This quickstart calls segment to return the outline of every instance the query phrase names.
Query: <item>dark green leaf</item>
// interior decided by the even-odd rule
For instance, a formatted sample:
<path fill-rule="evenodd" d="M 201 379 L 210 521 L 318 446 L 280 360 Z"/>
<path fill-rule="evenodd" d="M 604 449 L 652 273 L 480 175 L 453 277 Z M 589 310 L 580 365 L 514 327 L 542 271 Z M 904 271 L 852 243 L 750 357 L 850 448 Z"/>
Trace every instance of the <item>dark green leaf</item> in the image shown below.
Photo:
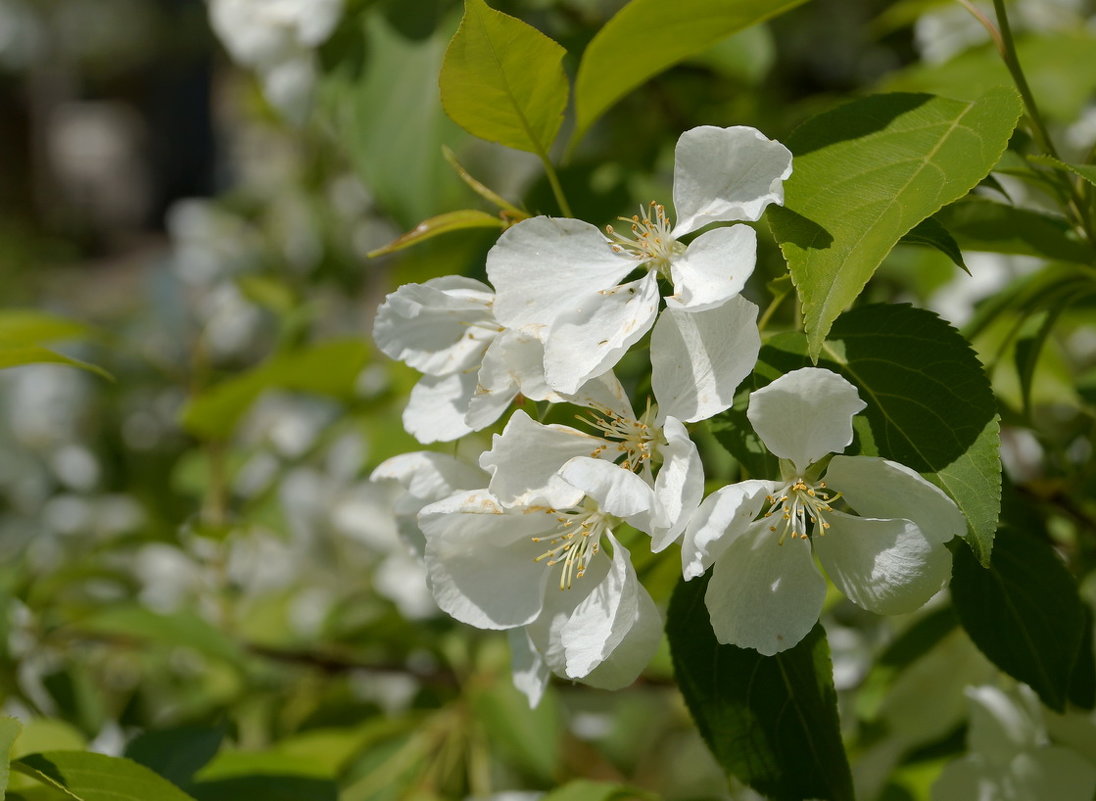
<path fill-rule="evenodd" d="M 124 755 L 128 758 L 153 770 L 161 776 L 182 787 L 186 787 L 196 772 L 210 761 L 216 754 L 224 737 L 223 729 L 199 726 L 183 726 L 174 728 L 142 733 L 129 743 Z"/>
<path fill-rule="evenodd" d="M 569 83 L 562 67 L 564 48 L 525 22 L 490 8 L 481 0 L 466 0 L 464 17 L 447 50 L 439 79 L 442 103 L 448 116 L 475 136 L 546 157 L 561 125 L 569 91 Z"/>
<path fill-rule="evenodd" d="M 1032 533 L 1005 526 L 998 532 L 990 566 L 984 569 L 965 549 L 956 549 L 951 586 L 953 603 L 961 623 L 980 650 L 1003 671 L 1032 687 L 1047 706 L 1058 711 L 1064 710 L 1087 619 L 1073 578 L 1048 543 Z"/>
<path fill-rule="evenodd" d="M 1091 711 L 1096 705 L 1096 652 L 1094 652 L 1093 611 L 1087 604 L 1082 604 L 1085 617 L 1082 627 L 1082 639 L 1079 647 L 1077 660 L 1070 681 L 1068 692 L 1068 699 L 1074 705 Z"/>
<path fill-rule="evenodd" d="M 572 147 L 605 111 L 622 97 L 655 75 L 692 55 L 700 53 L 731 34 L 774 17 L 802 4 L 804 0 L 686 0 L 668 3 L 663 0 L 631 0 L 598 31 L 585 50 L 578 71 L 575 90 L 576 126 L 571 142 Z"/>
<path fill-rule="evenodd" d="M 249 775 L 199 782 L 191 786 L 195 801 L 302 801 L 338 801 L 338 788 L 332 780 L 296 775 Z"/>
<path fill-rule="evenodd" d="M 1096 185 L 1096 165 L 1087 164 L 1082 165 L 1067 163 L 1047 155 L 1031 156 L 1032 160 L 1052 166 L 1060 170 L 1074 174 L 1082 178 L 1090 184 Z"/>
<path fill-rule="evenodd" d="M 925 245 L 936 249 L 946 255 L 957 266 L 969 274 L 970 272 L 963 260 L 962 253 L 957 243 L 948 230 L 934 217 L 928 217 L 900 238 L 900 242 L 904 243 Z"/>
<path fill-rule="evenodd" d="M 1009 254 L 1030 255 L 1042 258 L 1090 264 L 1094 257 L 1093 252 L 1071 234 L 1069 226 L 1063 219 L 1038 212 L 1007 205 L 983 198 L 970 198 L 942 209 L 936 216 L 953 236 L 960 247 L 965 249 Z"/>
<path fill-rule="evenodd" d="M 77 801 L 195 801 L 190 796 L 149 769 L 128 759 L 111 757 L 96 753 L 75 751 L 54 751 L 28 755 L 13 762 L 12 768 L 49 786 L 59 789 Z"/>
<path fill-rule="evenodd" d="M 920 222 L 968 192 L 993 168 L 1004 150 L 1021 112 L 1020 100 L 1012 89 L 994 89 L 975 101 L 960 101 L 927 95 L 897 94 L 866 97 L 815 117 L 800 126 L 786 142 L 794 157 L 794 172 L 785 185 L 785 206 L 770 209 L 769 218 L 801 300 L 811 356 L 817 358 L 833 320 L 855 299 L 898 240 Z"/>
<path fill-rule="evenodd" d="M 828 645 L 820 623 L 796 647 L 767 658 L 752 650 L 719 644 L 714 637 L 704 599 L 708 576 L 688 582 L 680 582 L 670 602 L 667 626 L 677 682 L 702 735 L 724 770 L 776 801 L 799 801 L 803 799 L 852 800 L 853 796 L 850 772 L 841 739 Z"/>

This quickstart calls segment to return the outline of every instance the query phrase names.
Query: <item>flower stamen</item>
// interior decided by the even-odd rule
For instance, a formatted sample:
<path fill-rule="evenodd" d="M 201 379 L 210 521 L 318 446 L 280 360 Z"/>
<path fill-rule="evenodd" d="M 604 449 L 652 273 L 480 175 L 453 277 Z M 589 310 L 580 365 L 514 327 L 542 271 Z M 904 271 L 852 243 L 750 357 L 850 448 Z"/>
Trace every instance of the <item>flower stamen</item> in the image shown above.
<path fill-rule="evenodd" d="M 797 477 L 783 487 L 775 497 L 771 495 L 765 499 L 771 506 L 762 516 L 767 519 L 780 510 L 783 524 L 778 543 L 782 544 L 789 535 L 793 538 L 808 540 L 808 523 L 811 524 L 812 533 L 823 537 L 830 524 L 824 519 L 824 514 L 833 511 L 832 503 L 841 497 L 841 493 L 832 493 L 826 489 L 825 482 L 810 484 L 801 477 Z M 780 528 L 780 524 L 769 526 L 769 530 L 775 532 Z"/>
<path fill-rule="evenodd" d="M 646 210 L 641 206 L 638 214 L 630 218 L 620 217 L 620 220 L 630 225 L 630 236 L 620 233 L 611 225 L 606 226 L 606 232 L 609 236 L 611 249 L 616 253 L 629 256 L 643 263 L 650 263 L 651 268 L 664 274 L 668 278 L 669 265 L 673 257 L 684 251 L 685 247 L 671 236 L 673 227 L 666 213 L 666 207 L 651 200 Z"/>
<path fill-rule="evenodd" d="M 583 512 L 581 513 L 557 513 L 557 519 L 560 525 L 553 537 L 531 537 L 534 544 L 546 541 L 550 548 L 534 558 L 535 562 L 545 561 L 546 566 L 551 567 L 562 564 L 559 585 L 560 590 L 565 590 L 571 587 L 575 578 L 583 578 L 593 558 L 600 550 L 601 537 L 607 526 L 605 516 L 599 512 Z"/>

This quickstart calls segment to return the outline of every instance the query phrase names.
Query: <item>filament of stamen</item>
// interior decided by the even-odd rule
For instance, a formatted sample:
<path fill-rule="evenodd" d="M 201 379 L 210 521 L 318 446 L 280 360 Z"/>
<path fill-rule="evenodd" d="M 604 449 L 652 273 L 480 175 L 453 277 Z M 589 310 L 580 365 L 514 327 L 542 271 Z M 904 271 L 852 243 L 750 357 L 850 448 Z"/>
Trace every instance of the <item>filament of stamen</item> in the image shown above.
<path fill-rule="evenodd" d="M 824 513 L 833 512 L 832 503 L 840 497 L 840 493 L 833 494 L 826 489 L 824 481 L 814 485 L 809 484 L 801 477 L 797 477 L 782 488 L 776 496 L 768 496 L 767 502 L 771 505 L 762 517 L 768 518 L 780 510 L 783 524 L 778 543 L 782 544 L 786 537 L 808 539 L 808 523 L 811 523 L 812 533 L 823 536 L 830 525 L 824 518 Z M 776 532 L 781 524 L 769 525 L 770 531 Z"/>

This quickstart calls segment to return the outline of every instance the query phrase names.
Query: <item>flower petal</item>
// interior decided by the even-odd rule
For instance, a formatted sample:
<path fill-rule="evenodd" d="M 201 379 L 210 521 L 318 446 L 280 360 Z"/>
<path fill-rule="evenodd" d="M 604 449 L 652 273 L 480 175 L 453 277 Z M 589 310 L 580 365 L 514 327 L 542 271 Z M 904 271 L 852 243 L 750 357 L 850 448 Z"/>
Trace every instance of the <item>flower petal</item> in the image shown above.
<path fill-rule="evenodd" d="M 492 448 L 480 455 L 480 466 L 492 475 L 488 489 L 504 506 L 546 505 L 557 509 L 577 505 L 585 493 L 560 477 L 561 468 L 575 456 L 590 456 L 604 445 L 604 441 L 567 426 L 542 424 L 532 420 L 525 412 L 519 409 L 513 413 L 501 434 L 492 435 Z"/>
<path fill-rule="evenodd" d="M 548 385 L 563 394 L 574 394 L 586 381 L 611 369 L 631 346 L 642 338 L 652 326 L 658 313 L 659 291 L 654 273 L 649 273 L 638 280 L 583 297 L 570 299 L 568 312 L 557 317 L 548 334 L 545 344 L 545 372 Z"/>
<path fill-rule="evenodd" d="M 687 580 L 701 576 L 720 556 L 732 542 L 746 531 L 757 517 L 764 511 L 766 498 L 778 488 L 777 482 L 750 480 L 720 488 L 705 498 L 688 522 L 682 544 L 683 577 Z"/>
<path fill-rule="evenodd" d="M 465 418 L 476 383 L 475 373 L 461 372 L 439 377 L 428 375 L 423 376 L 412 389 L 402 416 L 404 428 L 421 443 L 426 444 L 438 441 L 452 441 L 472 432 Z"/>
<path fill-rule="evenodd" d="M 624 636 L 599 665 L 581 679 L 583 683 L 600 689 L 617 690 L 632 684 L 654 656 L 662 639 L 663 623 L 658 610 L 646 589 L 637 582 L 637 611 L 634 619 Z"/>
<path fill-rule="evenodd" d="M 698 507 L 703 497 L 704 485 L 703 466 L 696 446 L 682 423 L 673 417 L 667 417 L 662 429 L 667 444 L 661 447 L 663 463 L 657 475 L 654 486 L 655 514 L 652 524 L 652 536 L 651 551 L 658 553 L 677 539 L 685 528 L 693 511 Z"/>
<path fill-rule="evenodd" d="M 615 516 L 627 519 L 635 526 L 647 530 L 648 520 L 654 505 L 654 490 L 638 475 L 614 463 L 601 459 L 580 456 L 569 460 L 560 472 L 561 477 L 568 483 L 595 500 L 601 509 Z"/>
<path fill-rule="evenodd" d="M 838 455 L 831 460 L 825 476 L 828 485 L 841 492 L 843 497 L 861 517 L 901 518 L 913 521 L 933 543 L 942 543 L 966 533 L 966 521 L 956 504 L 941 490 L 910 468 L 895 462 L 877 457 Z"/>
<path fill-rule="evenodd" d="M 878 614 L 901 614 L 916 610 L 940 590 L 950 575 L 951 555 L 947 548 L 927 538 L 913 522 L 907 520 L 862 518 L 831 511 L 826 515 L 830 526 L 826 534 L 812 538 L 815 552 L 832 581 L 853 603 Z"/>
<path fill-rule="evenodd" d="M 851 443 L 853 436 L 852 417 L 866 406 L 859 396 L 855 387 L 841 376 L 826 369 L 806 367 L 790 372 L 750 395 L 747 417 L 764 444 L 773 455 L 791 460 L 799 472 L 829 453 L 840 452 Z"/>
<path fill-rule="evenodd" d="M 606 238 L 595 226 L 579 220 L 541 216 L 522 221 L 505 231 L 488 253 L 486 264 L 487 275 L 496 292 L 494 311 L 497 320 L 509 328 L 550 326 L 562 315 L 568 313 L 576 303 L 616 284 L 636 267 L 635 260 L 612 251 Z"/>
<path fill-rule="evenodd" d="M 967 740 L 970 750 L 1001 766 L 1005 765 L 1016 755 L 1026 750 L 1034 750 L 1046 740 L 1046 733 L 1037 699 L 1013 696 L 992 685 L 965 688 L 970 713 Z"/>
<path fill-rule="evenodd" d="M 446 276 L 418 284 L 406 284 L 387 296 L 377 313 L 373 329 L 374 340 L 383 353 L 426 374 L 444 375 L 478 365 L 485 349 L 497 333 L 498 328 L 491 311 L 494 294 L 489 287 L 478 281 L 458 276 Z"/>
<path fill-rule="evenodd" d="M 673 233 L 675 238 L 717 221 L 757 221 L 769 203 L 783 204 L 783 181 L 792 173 L 792 154 L 780 143 L 769 139 L 754 128 L 743 126 L 728 127 L 700 126 L 682 133 L 675 150 L 674 202 L 678 221 Z"/>
<path fill-rule="evenodd" d="M 625 389 L 611 370 L 601 375 L 591 379 L 581 386 L 575 394 L 564 396 L 566 401 L 581 406 L 612 414 L 625 419 L 636 419 Z"/>
<path fill-rule="evenodd" d="M 549 681 L 550 672 L 541 654 L 537 651 L 525 629 L 513 629 L 508 632 L 511 655 L 512 678 L 515 687 L 527 698 L 531 709 L 538 706 Z"/>
<path fill-rule="evenodd" d="M 483 629 L 505 629 L 528 624 L 541 613 L 549 570 L 534 561 L 539 552 L 531 537 L 554 530 L 556 521 L 548 515 L 524 510 L 509 514 L 485 489 L 458 494 L 426 506 L 419 515 L 419 523 L 427 539 L 425 559 L 430 587 L 440 608 L 458 620 Z"/>
<path fill-rule="evenodd" d="M 690 311 L 698 311 L 715 307 L 738 295 L 754 269 L 756 258 L 756 233 L 747 225 L 735 225 L 706 232 L 690 243 L 684 254 L 670 263 L 675 294 L 666 298 L 667 308 Z"/>
<path fill-rule="evenodd" d="M 756 324 L 757 306 L 737 295 L 719 307 L 697 312 L 687 312 L 667 308 L 656 323 L 651 339 L 652 388 L 659 405 L 659 417 L 672 416 L 684 422 L 694 422 L 708 418 L 730 407 L 737 387 L 752 370 L 760 348 L 760 339 Z"/>
<path fill-rule="evenodd" d="M 769 656 L 794 646 L 810 632 L 818 619 L 826 592 L 826 583 L 815 567 L 808 541 L 789 537 L 781 543 L 779 533 L 770 530 L 765 520 L 752 524 L 744 534 L 735 539 L 715 563 L 705 599 L 717 641 L 752 649 Z"/>

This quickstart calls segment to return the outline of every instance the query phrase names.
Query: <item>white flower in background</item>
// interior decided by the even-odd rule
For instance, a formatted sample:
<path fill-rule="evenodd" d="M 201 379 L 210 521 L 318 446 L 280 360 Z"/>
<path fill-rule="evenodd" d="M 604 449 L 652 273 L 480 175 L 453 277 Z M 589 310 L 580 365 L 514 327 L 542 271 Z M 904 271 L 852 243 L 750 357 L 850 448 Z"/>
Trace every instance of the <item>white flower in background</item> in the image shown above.
<path fill-rule="evenodd" d="M 968 755 L 947 765 L 932 789 L 932 801 L 1091 801 L 1096 790 L 1096 767 L 1071 749 L 1049 744 L 1039 701 L 1029 687 L 1020 684 L 1012 695 L 992 686 L 971 687 L 966 690 L 970 708 L 970 725 L 968 733 Z"/>
<path fill-rule="evenodd" d="M 679 239 L 712 222 L 757 221 L 769 203 L 783 203 L 782 181 L 791 174 L 791 153 L 753 128 L 703 126 L 684 132 L 677 143 L 673 194 L 678 221 L 672 225 L 664 207 L 654 203 L 631 220 L 631 237 L 609 229 L 607 237 L 594 226 L 575 219 L 538 217 L 521 222 L 504 232 L 487 256 L 487 274 L 497 292 L 494 314 L 503 326 L 530 331 L 544 341 L 546 383 L 562 393 L 574 393 L 584 382 L 611 369 L 631 345 L 640 340 L 654 324 L 659 308 L 659 278 L 672 283 L 674 292 L 665 299 L 669 311 L 697 312 L 717 308 L 739 294 L 755 265 L 756 235 L 748 225 L 735 225 L 706 231 L 687 245 Z M 619 283 L 636 269 L 646 272 L 640 279 Z"/>
<path fill-rule="evenodd" d="M 511 644 L 528 645 L 528 651 L 515 653 L 526 669 L 517 675 L 518 684 L 534 703 L 549 672 L 611 690 L 631 683 L 650 659 L 661 638 L 661 621 L 652 600 L 639 582 L 626 550 L 614 537 L 612 529 L 619 521 L 589 500 L 561 509 L 545 506 L 503 507 L 488 491 L 461 492 L 424 508 L 418 518 L 427 541 L 425 557 L 430 585 L 439 606 L 457 620 L 488 630 L 524 629 L 527 641 L 515 634 Z"/>
<path fill-rule="evenodd" d="M 543 347 L 536 338 L 503 328 L 493 317 L 494 293 L 482 282 L 459 276 L 446 276 L 418 284 L 406 284 L 388 296 L 378 311 L 373 330 L 375 343 L 389 357 L 402 361 L 425 374 L 412 390 L 403 418 L 405 429 L 423 443 L 453 440 L 494 423 L 519 394 L 534 400 L 564 400 L 543 382 Z"/>
<path fill-rule="evenodd" d="M 796 645 L 812 628 L 821 612 L 827 584 L 813 563 L 816 555 L 834 584 L 855 604 L 882 615 L 915 611 L 943 586 L 950 574 L 951 555 L 943 543 L 965 532 L 965 519 L 949 496 L 906 466 L 878 457 L 837 455 L 831 459 L 822 478 L 821 460 L 829 454 L 842 452 L 853 440 L 852 417 L 865 407 L 854 386 L 835 373 L 819 368 L 804 368 L 786 374 L 750 396 L 747 417 L 767 449 L 781 460 L 782 481 L 751 480 L 722 488 L 706 498 L 692 518 L 685 533 L 682 555 L 685 579 L 697 577 L 715 563 L 705 598 L 717 640 L 770 655 Z M 856 515 L 833 508 L 840 498 Z"/>
<path fill-rule="evenodd" d="M 211 25 L 233 59 L 259 73 L 267 99 L 292 121 L 301 123 L 307 113 L 317 72 L 314 52 L 333 32 L 343 12 L 343 0 L 208 0 Z"/>

